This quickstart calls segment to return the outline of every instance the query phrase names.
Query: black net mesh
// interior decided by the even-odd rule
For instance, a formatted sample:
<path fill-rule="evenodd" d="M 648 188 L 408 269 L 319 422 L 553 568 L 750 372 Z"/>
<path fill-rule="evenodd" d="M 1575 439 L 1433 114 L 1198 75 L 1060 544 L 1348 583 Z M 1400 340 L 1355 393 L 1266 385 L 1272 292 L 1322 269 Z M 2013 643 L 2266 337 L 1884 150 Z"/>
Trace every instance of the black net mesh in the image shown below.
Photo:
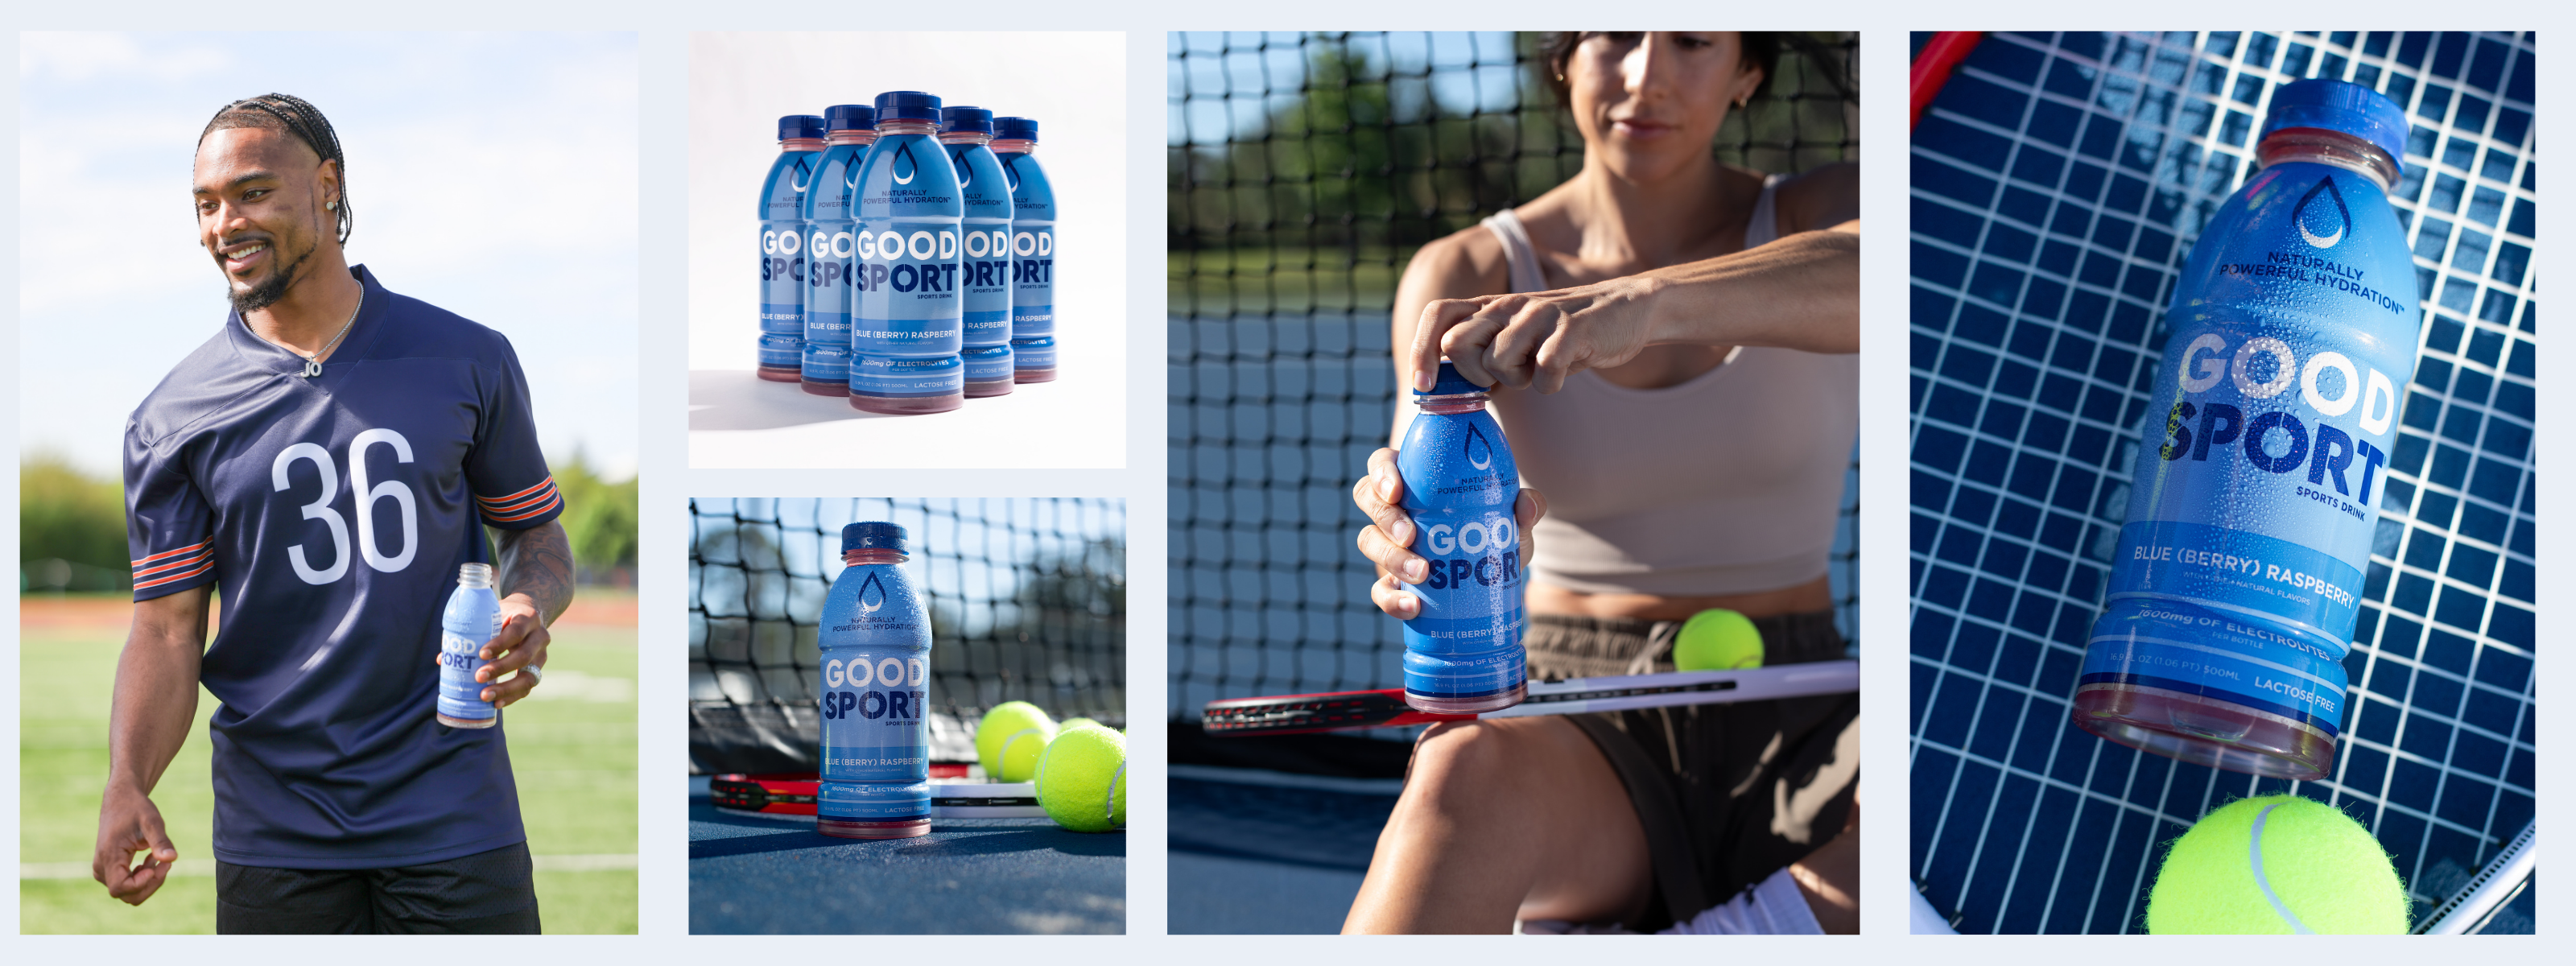
<path fill-rule="evenodd" d="M 1347 491 L 1388 436 L 1395 403 L 1388 325 L 1397 279 L 1418 247 L 1541 194 L 1580 171 L 1584 145 L 1550 86 L 1542 33 L 1171 33 L 1168 44 L 1171 716 L 1194 720 L 1202 703 L 1218 697 L 1397 686 L 1401 626 L 1367 602 L 1372 571 L 1351 541 L 1364 522 Z M 1722 161 L 1768 172 L 1794 172 L 1856 157 L 1856 34 L 1791 34 L 1768 92 L 1728 118 L 1713 148 Z M 1847 494 L 1832 567 L 1843 629 L 1852 633 L 1852 502 Z"/>
<path fill-rule="evenodd" d="M 972 727 L 986 709 L 1008 700 L 1030 701 L 1059 719 L 1082 715 L 1122 728 L 1125 708 L 1125 506 L 1118 499 L 693 498 L 689 584 L 691 761 L 693 772 L 814 771 L 819 742 L 817 617 L 831 582 L 841 573 L 840 529 L 853 520 L 893 521 L 905 527 L 912 546 L 908 569 L 931 615 L 930 744 L 934 762 L 972 762 Z"/>

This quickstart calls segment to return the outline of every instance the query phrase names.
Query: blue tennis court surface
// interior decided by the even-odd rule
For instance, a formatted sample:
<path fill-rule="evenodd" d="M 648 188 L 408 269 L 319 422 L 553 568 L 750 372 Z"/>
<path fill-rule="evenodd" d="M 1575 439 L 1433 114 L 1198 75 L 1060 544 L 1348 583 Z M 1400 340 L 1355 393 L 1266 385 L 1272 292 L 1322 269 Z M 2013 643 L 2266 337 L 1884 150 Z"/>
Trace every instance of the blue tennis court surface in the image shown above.
<path fill-rule="evenodd" d="M 1402 783 L 1396 779 L 1338 779 L 1245 769 L 1173 765 L 1167 798 L 1171 823 L 1168 930 L 1175 934 L 1337 933 L 1363 879 L 1379 833 L 1388 818 Z"/>
<path fill-rule="evenodd" d="M 2366 824 L 2395 858 L 2419 915 L 2460 888 L 2534 817 L 2534 284 L 2526 275 L 2537 229 L 2531 34 L 2327 33 L 1987 34 L 1916 127 L 1912 146 L 1911 873 L 1962 932 L 2137 932 L 2162 847 L 2208 809 L 2241 796 L 2290 791 L 2337 805 Z M 2252 170 L 2253 134 L 2276 86 L 2305 76 L 2349 80 L 2388 94 L 2414 123 L 2394 204 L 2413 241 L 2425 313 L 2421 351 L 2386 489 L 2349 671 L 2351 711 L 2331 779 L 2297 784 L 2182 764 L 2098 739 L 2067 723 L 2085 631 L 2098 611 L 2174 280 L 2202 224 Z M 2531 890 L 2490 920 L 2488 932 L 2531 932 Z"/>
<path fill-rule="evenodd" d="M 690 931 L 694 934 L 986 934 L 1009 933 L 1118 934 L 1125 932 L 1125 833 L 1088 834 L 1065 831 L 1042 819 L 938 822 L 926 837 L 883 841 L 857 841 L 823 836 L 804 823 L 726 814 L 710 804 L 707 776 L 690 778 Z"/>

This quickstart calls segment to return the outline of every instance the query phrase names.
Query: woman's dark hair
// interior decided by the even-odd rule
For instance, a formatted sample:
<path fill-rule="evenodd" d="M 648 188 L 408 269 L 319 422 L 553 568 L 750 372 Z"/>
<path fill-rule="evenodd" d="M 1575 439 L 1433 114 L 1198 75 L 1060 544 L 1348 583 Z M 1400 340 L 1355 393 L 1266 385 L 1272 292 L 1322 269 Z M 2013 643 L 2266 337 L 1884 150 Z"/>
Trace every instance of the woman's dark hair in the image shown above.
<path fill-rule="evenodd" d="M 1743 31 L 1741 35 L 1741 60 L 1761 70 L 1762 78 L 1753 94 L 1757 98 L 1766 95 L 1777 75 L 1779 59 L 1785 50 L 1805 55 L 1821 64 L 1831 64 L 1824 46 L 1803 35 L 1791 32 Z M 1569 103 L 1570 87 L 1565 75 L 1573 55 L 1584 41 L 1606 32 L 1594 31 L 1564 31 L 1551 34 L 1541 47 L 1540 58 L 1547 71 L 1546 81 L 1557 96 L 1560 104 Z M 1826 77 L 1847 100 L 1851 96 L 1834 70 L 1825 70 Z"/>
<path fill-rule="evenodd" d="M 304 143 L 323 161 L 336 162 L 339 168 L 341 192 L 336 202 L 338 240 L 344 244 L 351 235 L 353 216 L 348 194 L 346 163 L 336 132 L 324 116 L 310 103 L 294 96 L 272 93 L 232 102 L 217 112 L 200 134 L 200 145 L 205 136 L 217 130 L 240 128 L 258 128 L 282 131 Z"/>

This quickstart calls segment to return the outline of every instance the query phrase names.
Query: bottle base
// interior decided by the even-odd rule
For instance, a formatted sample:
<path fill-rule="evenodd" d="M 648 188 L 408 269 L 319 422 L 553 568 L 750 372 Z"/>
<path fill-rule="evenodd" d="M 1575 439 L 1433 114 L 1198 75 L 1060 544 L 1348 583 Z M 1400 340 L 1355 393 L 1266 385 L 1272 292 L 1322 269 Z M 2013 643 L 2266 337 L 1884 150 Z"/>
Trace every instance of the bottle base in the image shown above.
<path fill-rule="evenodd" d="M 856 839 L 894 839 L 924 836 L 931 830 L 931 820 L 927 818 L 893 822 L 867 822 L 817 817 L 816 831 L 822 834 L 836 837 Z"/>
<path fill-rule="evenodd" d="M 846 382 L 804 380 L 800 379 L 800 388 L 806 393 L 815 395 L 840 397 L 848 395 L 848 386 Z"/>
<path fill-rule="evenodd" d="M 801 368 L 786 368 L 760 367 L 755 371 L 760 380 L 780 382 L 802 382 Z"/>
<path fill-rule="evenodd" d="M 961 394 L 926 397 L 877 397 L 855 394 L 848 395 L 849 403 L 853 408 L 874 413 L 892 415 L 909 415 L 945 412 L 962 407 L 965 396 Z"/>
<path fill-rule="evenodd" d="M 1469 715 L 1506 709 L 1522 703 L 1528 694 L 1525 682 L 1505 692 L 1468 698 L 1446 698 L 1406 691 L 1403 698 L 1408 706 L 1427 713 Z"/>
<path fill-rule="evenodd" d="M 964 385 L 964 397 L 969 398 L 986 398 L 1010 394 L 1014 390 L 1015 380 L 996 380 L 985 382 L 969 382 Z"/>
<path fill-rule="evenodd" d="M 1013 380 L 1016 384 L 1052 382 L 1056 379 L 1057 371 L 1054 367 L 1043 369 L 1015 369 Z"/>
<path fill-rule="evenodd" d="M 439 724 L 452 728 L 467 729 L 488 729 L 498 725 L 499 717 L 497 713 L 492 717 L 476 719 L 452 717 L 443 713 L 439 713 L 435 715 Z"/>
<path fill-rule="evenodd" d="M 2332 768 L 2336 739 L 2314 726 L 2214 698 L 2140 685 L 2103 683 L 2080 686 L 2073 700 L 2072 723 L 2106 740 L 2190 763 L 2261 776 L 2301 781 L 2325 778 Z"/>

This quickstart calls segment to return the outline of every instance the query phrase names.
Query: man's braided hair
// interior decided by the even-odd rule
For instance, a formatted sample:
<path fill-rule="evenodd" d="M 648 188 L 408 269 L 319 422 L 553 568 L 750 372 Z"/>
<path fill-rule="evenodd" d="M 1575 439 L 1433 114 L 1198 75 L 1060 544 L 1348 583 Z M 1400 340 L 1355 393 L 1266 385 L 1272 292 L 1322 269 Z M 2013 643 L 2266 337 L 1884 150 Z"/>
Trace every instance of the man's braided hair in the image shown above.
<path fill-rule="evenodd" d="M 218 111 L 200 135 L 200 145 L 206 135 L 218 130 L 238 128 L 259 128 L 282 131 L 302 141 L 322 160 L 338 164 L 341 188 L 336 210 L 339 242 L 345 244 L 352 231 L 353 215 L 348 193 L 347 164 L 335 131 L 318 109 L 303 99 L 289 95 L 273 93 L 235 101 Z"/>

